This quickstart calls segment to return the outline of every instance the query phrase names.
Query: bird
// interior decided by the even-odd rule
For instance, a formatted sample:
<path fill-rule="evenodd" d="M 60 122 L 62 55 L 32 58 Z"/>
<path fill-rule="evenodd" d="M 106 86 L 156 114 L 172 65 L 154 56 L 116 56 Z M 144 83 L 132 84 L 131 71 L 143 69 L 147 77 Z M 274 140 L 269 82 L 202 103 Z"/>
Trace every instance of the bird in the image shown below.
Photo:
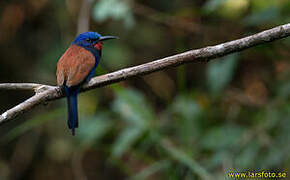
<path fill-rule="evenodd" d="M 103 36 L 96 32 L 85 32 L 78 35 L 71 44 L 70 46 L 60 58 L 57 63 L 56 74 L 57 81 L 57 85 L 61 87 L 64 91 L 67 101 L 68 117 L 67 124 L 72 133 L 73 137 L 75 134 L 75 130 L 78 126 L 78 108 L 77 97 L 83 84 L 87 82 L 92 78 L 99 63 L 100 59 L 102 55 L 102 49 L 103 41 L 114 39 L 118 39 L 118 36 Z"/>

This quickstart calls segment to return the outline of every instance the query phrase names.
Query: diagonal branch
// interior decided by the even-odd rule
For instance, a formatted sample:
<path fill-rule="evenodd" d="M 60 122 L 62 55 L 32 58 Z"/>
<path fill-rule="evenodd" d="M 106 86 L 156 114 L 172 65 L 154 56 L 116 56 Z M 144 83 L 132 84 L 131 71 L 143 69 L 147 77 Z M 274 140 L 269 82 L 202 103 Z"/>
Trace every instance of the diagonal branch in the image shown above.
<path fill-rule="evenodd" d="M 247 37 L 236 40 L 213 46 L 210 46 L 196 50 L 192 50 L 179 54 L 171 56 L 140 65 L 124 69 L 92 78 L 89 83 L 84 85 L 82 91 L 86 91 L 90 89 L 96 88 L 122 81 L 132 77 L 140 76 L 171 67 L 187 63 L 198 61 L 208 61 L 217 57 L 224 56 L 231 53 L 238 52 L 251 47 L 287 37 L 290 36 L 290 23 L 273 28 Z M 0 115 L 0 125 L 10 120 L 31 109 L 37 105 L 45 102 L 63 97 L 64 95 L 60 87 L 46 85 L 25 83 L 7 83 L 5 84 L 0 84 L 0 90 L 33 90 L 37 93 L 27 100 Z"/>

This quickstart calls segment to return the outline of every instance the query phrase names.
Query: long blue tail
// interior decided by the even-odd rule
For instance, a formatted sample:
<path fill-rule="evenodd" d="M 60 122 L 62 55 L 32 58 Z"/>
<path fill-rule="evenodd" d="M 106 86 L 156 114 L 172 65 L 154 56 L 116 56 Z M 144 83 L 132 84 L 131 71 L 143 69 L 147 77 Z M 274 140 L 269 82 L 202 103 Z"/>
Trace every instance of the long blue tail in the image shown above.
<path fill-rule="evenodd" d="M 75 135 L 75 128 L 79 127 L 78 126 L 78 109 L 77 96 L 79 92 L 80 88 L 78 87 L 69 87 L 65 86 L 65 91 L 67 99 L 68 113 L 68 120 L 67 122 L 69 129 L 72 129 L 72 135 Z"/>

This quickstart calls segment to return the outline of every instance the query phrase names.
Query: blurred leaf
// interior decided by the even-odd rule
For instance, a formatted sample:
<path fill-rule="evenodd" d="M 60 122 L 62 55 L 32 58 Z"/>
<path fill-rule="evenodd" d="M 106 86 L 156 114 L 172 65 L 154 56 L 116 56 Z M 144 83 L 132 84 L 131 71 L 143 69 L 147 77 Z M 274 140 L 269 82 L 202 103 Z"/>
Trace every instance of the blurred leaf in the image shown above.
<path fill-rule="evenodd" d="M 268 23 L 270 22 L 275 23 L 280 16 L 281 16 L 278 8 L 276 7 L 270 7 L 270 8 L 262 10 L 262 11 L 255 12 L 249 16 L 245 17 L 246 18 L 242 21 L 246 24 L 251 26 L 255 26 Z"/>
<path fill-rule="evenodd" d="M 289 151 L 286 152 L 286 153 L 279 147 L 272 145 L 274 146 L 271 146 L 267 153 L 262 155 L 261 161 L 262 167 L 260 168 L 267 169 L 273 168 L 279 166 L 284 159 L 285 159 L 285 155 L 288 154 Z"/>
<path fill-rule="evenodd" d="M 182 115 L 185 119 L 189 119 L 191 120 L 199 116 L 201 116 L 200 115 L 202 111 L 201 107 L 195 101 L 192 97 L 184 95 L 185 96 L 180 95 L 182 96 L 178 96 L 174 102 L 173 101 L 172 110 L 176 113 L 178 113 Z"/>
<path fill-rule="evenodd" d="M 235 53 L 211 62 L 208 64 L 206 72 L 207 78 L 207 83 L 210 90 L 213 95 L 217 95 L 221 93 L 224 88 L 229 84 L 233 77 L 236 66 L 237 66 L 239 54 Z"/>
<path fill-rule="evenodd" d="M 205 12 L 209 13 L 218 9 L 223 3 L 227 1 L 228 0 L 209 0 L 205 2 L 204 8 Z"/>
<path fill-rule="evenodd" d="M 268 107 L 263 110 L 258 112 L 254 115 L 252 116 L 254 121 L 254 122 L 258 123 L 255 125 L 261 127 L 266 130 L 270 130 L 272 128 L 277 128 L 277 127 L 279 123 L 278 123 L 283 116 L 284 115 L 280 113 L 282 112 L 274 108 L 273 108 Z"/>
<path fill-rule="evenodd" d="M 171 145 L 166 141 L 162 141 L 161 143 L 163 148 L 165 149 L 172 158 L 178 161 L 188 167 L 193 173 L 198 175 L 203 179 L 212 179 L 210 174 L 191 157 L 187 154 L 179 149 L 176 148 Z"/>
<path fill-rule="evenodd" d="M 122 131 L 120 135 L 118 137 L 116 141 L 113 145 L 112 151 L 112 155 L 115 157 L 120 157 L 124 152 L 128 150 L 135 141 L 143 134 L 144 130 L 143 128 L 133 127 L 135 126 L 131 127 L 129 125 L 129 127 Z"/>
<path fill-rule="evenodd" d="M 244 169 L 255 168 L 253 161 L 254 161 L 258 158 L 258 154 L 261 147 L 258 141 L 254 140 L 253 140 L 245 146 L 245 148 L 240 149 L 242 150 L 240 154 L 239 153 L 236 159 L 235 157 L 235 166 L 241 168 L 239 169 Z"/>
<path fill-rule="evenodd" d="M 227 0 L 227 1 L 223 3 L 222 7 L 219 9 L 218 13 L 222 15 L 223 17 L 228 18 L 237 18 L 243 16 L 244 13 L 248 10 L 249 4 L 249 0 Z"/>
<path fill-rule="evenodd" d="M 219 151 L 215 151 L 215 153 L 211 156 L 213 157 L 210 157 L 204 161 L 203 160 L 203 164 L 206 164 L 206 167 L 209 169 L 214 169 L 218 167 L 222 164 L 229 159 L 232 159 L 232 153 L 229 151 L 225 150 L 221 150 Z"/>
<path fill-rule="evenodd" d="M 6 135 L 3 138 L 4 141 L 8 142 L 16 138 L 21 135 L 27 131 L 32 129 L 42 124 L 47 122 L 47 121 L 56 119 L 58 117 L 62 116 L 65 110 L 63 109 L 65 108 L 57 108 L 46 113 L 42 113 L 39 115 L 31 119 L 26 121 L 22 124 L 18 126 L 13 129 Z"/>
<path fill-rule="evenodd" d="M 107 133 L 112 126 L 112 122 L 111 122 L 108 114 L 100 112 L 98 112 L 96 116 L 89 118 L 85 121 L 82 121 L 82 128 L 79 128 L 78 131 L 78 136 L 77 136 L 80 140 L 82 145 L 85 146 L 92 145 L 90 144 L 96 143 L 96 141 L 102 137 L 105 133 Z"/>
<path fill-rule="evenodd" d="M 115 20 L 122 20 L 127 28 L 130 28 L 134 26 L 135 22 L 131 8 L 128 1 L 122 0 L 124 1 L 114 0 L 98 0 L 96 4 L 93 11 L 93 16 L 96 21 L 101 22 L 111 18 Z"/>
<path fill-rule="evenodd" d="M 113 103 L 113 110 L 119 114 L 121 115 L 121 117 L 129 123 L 136 126 L 141 127 L 146 127 L 150 124 L 147 124 L 154 119 L 155 119 L 153 111 L 149 104 L 146 101 L 143 95 L 139 92 L 135 90 L 131 89 L 125 89 L 119 88 L 121 89 L 115 89 L 117 96 L 116 100 Z"/>
<path fill-rule="evenodd" d="M 283 6 L 284 5 L 286 1 L 282 2 L 284 1 L 278 1 L 280 0 L 276 1 L 262 0 L 253 0 L 255 1 L 251 1 L 252 6 L 250 7 L 252 8 L 254 12 L 262 11 L 270 8 L 277 7 L 279 6 L 279 4 Z"/>
<path fill-rule="evenodd" d="M 166 160 L 162 161 L 159 161 L 154 163 L 148 167 L 145 168 L 140 172 L 133 176 L 134 177 L 129 178 L 129 180 L 142 180 L 149 179 L 149 177 L 157 172 L 162 170 L 163 169 L 168 168 L 169 164 L 170 163 Z"/>
<path fill-rule="evenodd" d="M 113 156 L 118 157 L 122 155 L 144 132 L 149 126 L 149 122 L 155 119 L 152 108 L 150 106 L 146 101 L 143 95 L 139 92 L 135 90 L 131 89 L 115 88 L 115 90 L 117 97 L 113 104 L 113 110 L 120 115 L 123 119 L 129 123 L 128 127 L 124 130 L 122 132 L 119 137 L 116 141 L 113 146 Z"/>
<path fill-rule="evenodd" d="M 239 145 L 241 136 L 243 134 L 244 130 L 244 128 L 236 126 L 218 126 L 220 127 L 215 127 L 210 129 L 204 136 L 201 140 L 201 147 L 205 148 L 206 149 L 215 151 L 217 150 L 235 147 Z"/>
<path fill-rule="evenodd" d="M 195 100 L 194 98 L 188 95 L 182 95 L 180 96 L 179 96 L 174 100 L 170 109 L 171 112 L 174 112 L 175 116 L 173 116 L 177 118 L 176 125 L 176 129 L 177 127 L 180 135 L 181 133 L 181 139 L 186 141 L 183 143 L 187 143 L 190 146 L 194 141 L 195 137 L 196 139 L 200 133 L 201 128 L 200 125 L 201 118 L 203 113 L 203 109 L 200 106 Z"/>
<path fill-rule="evenodd" d="M 286 82 L 285 82 L 278 87 L 277 94 L 280 98 L 285 99 L 283 98 L 288 98 L 290 94 L 290 82 L 288 81 Z"/>

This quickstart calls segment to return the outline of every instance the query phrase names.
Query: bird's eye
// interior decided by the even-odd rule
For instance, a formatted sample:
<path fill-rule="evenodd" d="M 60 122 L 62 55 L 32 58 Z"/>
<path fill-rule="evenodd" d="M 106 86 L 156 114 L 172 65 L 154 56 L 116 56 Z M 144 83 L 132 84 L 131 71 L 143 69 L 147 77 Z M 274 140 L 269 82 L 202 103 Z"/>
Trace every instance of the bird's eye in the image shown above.
<path fill-rule="evenodd" d="M 86 40 L 87 42 L 91 42 L 91 39 L 87 38 Z"/>

